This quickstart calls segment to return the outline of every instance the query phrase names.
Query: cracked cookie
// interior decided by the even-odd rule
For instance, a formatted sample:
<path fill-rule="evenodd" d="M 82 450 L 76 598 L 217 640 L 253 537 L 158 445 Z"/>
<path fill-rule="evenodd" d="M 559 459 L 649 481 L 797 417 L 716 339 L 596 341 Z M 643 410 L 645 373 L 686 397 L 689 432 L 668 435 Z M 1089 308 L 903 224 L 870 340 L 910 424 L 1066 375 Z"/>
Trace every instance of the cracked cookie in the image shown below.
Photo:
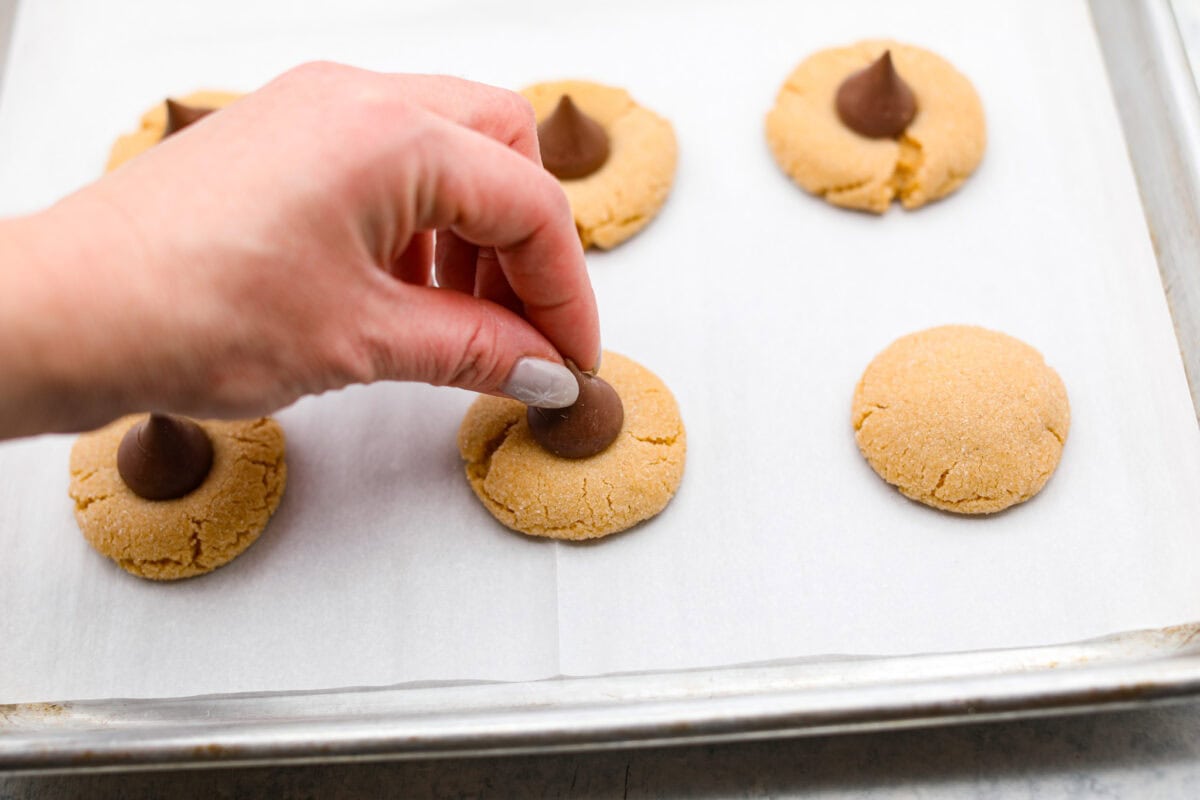
<path fill-rule="evenodd" d="M 480 396 L 467 412 L 457 437 L 469 484 L 490 513 L 509 528 L 529 535 L 576 540 L 595 538 L 625 530 L 660 513 L 675 494 L 683 475 L 686 452 L 686 434 L 674 396 L 658 377 L 639 364 L 616 353 L 605 352 L 599 373 L 616 391 L 624 405 L 624 420 L 615 441 L 599 454 L 581 459 L 560 458 L 547 452 L 532 438 L 524 405 L 514 399 Z"/>
<path fill-rule="evenodd" d="M 1066 391 L 1060 377 L 1034 348 L 1008 335 L 975 326 L 948 325 L 910 334 L 895 341 L 870 363 L 858 384 L 853 398 L 852 421 L 859 449 L 875 471 L 907 497 L 942 510 L 966 514 L 989 514 L 1030 499 L 1042 489 L 1058 464 L 1069 429 L 1070 415 Z"/>
<path fill-rule="evenodd" d="M 881 39 L 818 52 L 801 63 L 785 81 L 766 120 L 766 139 L 779 166 L 803 189 L 839 206 L 883 214 L 895 198 L 907 209 L 914 209 L 954 192 L 981 162 L 987 140 L 983 107 L 971 83 L 948 62 L 928 50 Z M 895 71 L 916 97 L 916 114 L 897 137 L 870 138 L 851 129 L 839 115 L 837 97 L 846 79 L 878 63 L 889 50 Z"/>
<path fill-rule="evenodd" d="M 132 574 L 155 580 L 173 580 L 207 573 L 237 557 L 257 539 L 280 502 L 286 483 L 285 442 L 282 428 L 271 418 L 236 421 L 200 421 L 212 444 L 211 468 L 198 486 L 178 499 L 147 500 L 132 491 L 123 479 L 118 464 L 118 451 L 129 430 L 146 419 L 146 415 L 127 416 L 77 439 L 71 451 L 69 493 L 75 504 L 75 517 L 85 537 L 96 550 Z"/>
<path fill-rule="evenodd" d="M 169 100 L 158 104 L 144 113 L 137 131 L 120 136 L 112 146 L 105 171 L 109 172 L 158 143 L 167 135 L 195 121 L 208 111 L 225 107 L 239 98 L 241 94 L 221 91 L 201 90 L 182 97 L 177 100 Z"/>
<path fill-rule="evenodd" d="M 579 236 L 584 247 L 612 248 L 644 228 L 662 207 L 673 184 L 677 158 L 676 138 L 670 122 L 636 103 L 625 90 L 585 81 L 570 80 L 535 84 L 520 92 L 532 104 L 538 123 L 544 123 L 557 111 L 564 96 L 586 119 L 578 125 L 581 132 L 588 122 L 597 122 L 609 138 L 606 158 L 599 167 L 579 178 L 560 177 L 560 182 L 570 202 Z"/>

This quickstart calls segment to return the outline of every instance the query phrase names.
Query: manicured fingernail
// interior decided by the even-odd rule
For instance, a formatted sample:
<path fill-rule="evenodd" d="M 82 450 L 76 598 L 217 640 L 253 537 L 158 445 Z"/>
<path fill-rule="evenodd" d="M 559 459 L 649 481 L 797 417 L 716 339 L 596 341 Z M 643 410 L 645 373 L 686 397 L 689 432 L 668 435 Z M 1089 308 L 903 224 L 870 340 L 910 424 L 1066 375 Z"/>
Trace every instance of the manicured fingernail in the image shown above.
<path fill-rule="evenodd" d="M 518 359 L 501 391 L 511 397 L 528 405 L 545 408 L 562 408 L 574 404 L 578 397 L 579 388 L 578 381 L 565 366 L 546 360 L 529 357 Z"/>

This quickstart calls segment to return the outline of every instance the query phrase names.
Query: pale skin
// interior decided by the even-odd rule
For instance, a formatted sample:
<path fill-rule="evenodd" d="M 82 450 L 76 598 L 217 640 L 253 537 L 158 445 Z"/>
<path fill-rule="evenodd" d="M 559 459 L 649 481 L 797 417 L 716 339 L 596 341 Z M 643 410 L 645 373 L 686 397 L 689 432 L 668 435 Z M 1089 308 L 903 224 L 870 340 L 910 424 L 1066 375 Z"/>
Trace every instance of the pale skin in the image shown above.
<path fill-rule="evenodd" d="M 568 357 L 585 370 L 598 366 L 600 343 L 597 309 L 568 204 L 556 180 L 541 167 L 532 109 L 515 93 L 452 78 L 377 74 L 329 63 L 298 67 L 218 113 L 210 115 L 41 213 L 0 223 L 0 438 L 94 428 L 126 413 L 156 409 L 197 417 L 248 417 L 272 412 L 307 394 L 382 380 L 421 381 L 560 406 L 574 402 L 575 381 L 561 364 Z"/>

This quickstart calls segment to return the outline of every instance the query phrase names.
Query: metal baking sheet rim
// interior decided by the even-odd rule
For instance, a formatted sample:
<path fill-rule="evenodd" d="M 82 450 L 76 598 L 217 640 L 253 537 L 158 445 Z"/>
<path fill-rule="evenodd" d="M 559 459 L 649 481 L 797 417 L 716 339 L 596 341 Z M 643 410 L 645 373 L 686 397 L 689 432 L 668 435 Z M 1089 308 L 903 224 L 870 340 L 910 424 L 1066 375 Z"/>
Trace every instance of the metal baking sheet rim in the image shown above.
<path fill-rule="evenodd" d="M 1200 622 L 1165 629 L 1127 633 L 1084 642 L 1045 647 L 882 658 L 832 657 L 743 667 L 508 683 L 429 684 L 316 692 L 0 705 L 0 772 L 94 771 L 523 753 L 673 744 L 902 728 L 1128 707 L 1200 695 Z M 1137 178 L 1194 401 L 1200 414 L 1200 271 L 1187 270 L 1189 256 L 1200 249 L 1200 101 L 1168 1 L 1089 0 Z"/>

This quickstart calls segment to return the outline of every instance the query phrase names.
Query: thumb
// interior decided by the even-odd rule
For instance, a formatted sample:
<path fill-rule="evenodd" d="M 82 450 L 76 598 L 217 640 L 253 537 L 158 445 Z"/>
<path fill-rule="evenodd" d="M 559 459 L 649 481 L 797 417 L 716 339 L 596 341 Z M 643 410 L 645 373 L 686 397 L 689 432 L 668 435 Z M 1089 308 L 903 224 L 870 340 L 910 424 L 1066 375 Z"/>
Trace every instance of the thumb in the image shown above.
<path fill-rule="evenodd" d="M 508 396 L 530 405 L 555 409 L 572 405 L 578 397 L 578 383 L 552 344 L 526 320 L 496 303 L 457 292 L 416 285 L 394 283 L 391 295 L 365 320 L 378 335 L 370 337 L 376 350 L 375 362 L 381 370 L 380 379 L 420 381 L 436 385 L 448 385 L 484 393 Z"/>

